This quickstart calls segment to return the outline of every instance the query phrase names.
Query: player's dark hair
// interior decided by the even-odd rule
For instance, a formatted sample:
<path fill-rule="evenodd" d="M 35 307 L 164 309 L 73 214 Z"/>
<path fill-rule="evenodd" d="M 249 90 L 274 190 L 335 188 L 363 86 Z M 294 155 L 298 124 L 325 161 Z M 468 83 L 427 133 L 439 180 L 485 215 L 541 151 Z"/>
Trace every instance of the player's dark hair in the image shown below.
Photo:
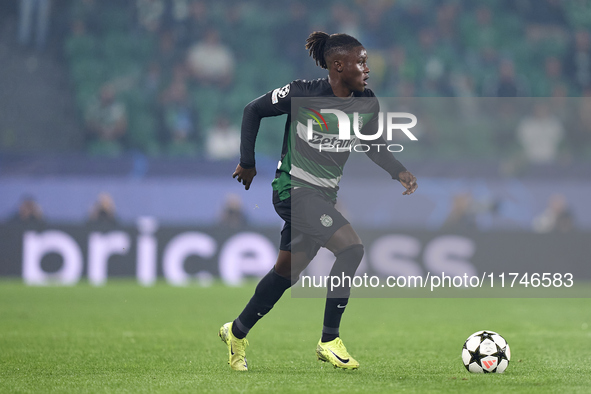
<path fill-rule="evenodd" d="M 329 69 L 325 59 L 332 54 L 339 51 L 347 51 L 355 47 L 362 46 L 362 45 L 358 40 L 351 36 L 346 34 L 336 34 L 328 35 L 327 33 L 319 31 L 315 31 L 307 38 L 305 47 L 318 65 L 325 69 Z"/>

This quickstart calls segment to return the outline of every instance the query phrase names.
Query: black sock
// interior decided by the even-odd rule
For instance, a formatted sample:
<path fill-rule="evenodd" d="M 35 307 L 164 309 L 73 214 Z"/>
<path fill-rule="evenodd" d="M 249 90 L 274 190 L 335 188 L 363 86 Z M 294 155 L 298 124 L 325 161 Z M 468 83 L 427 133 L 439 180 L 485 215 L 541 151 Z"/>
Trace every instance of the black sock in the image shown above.
<path fill-rule="evenodd" d="M 329 342 L 339 337 L 339 328 L 342 315 L 348 302 L 348 298 L 327 298 L 325 306 L 324 322 L 321 341 L 324 342 Z"/>
<path fill-rule="evenodd" d="M 339 329 L 342 316 L 349 299 L 351 284 L 348 280 L 343 280 L 340 286 L 333 289 L 329 288 L 327 292 L 327 297 L 325 307 L 324 319 L 321 342 L 327 342 L 333 340 L 339 336 Z M 338 278 L 348 277 L 352 280 L 363 256 L 364 250 L 363 245 L 358 244 L 347 248 L 341 252 L 337 254 L 337 258 L 331 270 L 330 275 L 340 277 Z"/>
<path fill-rule="evenodd" d="M 273 268 L 269 273 L 262 278 L 256 288 L 255 293 L 237 319 L 234 320 L 232 327 L 232 332 L 237 338 L 241 339 L 245 337 L 249 331 L 264 315 L 270 311 L 283 294 L 291 285 L 291 281 L 277 274 Z"/>

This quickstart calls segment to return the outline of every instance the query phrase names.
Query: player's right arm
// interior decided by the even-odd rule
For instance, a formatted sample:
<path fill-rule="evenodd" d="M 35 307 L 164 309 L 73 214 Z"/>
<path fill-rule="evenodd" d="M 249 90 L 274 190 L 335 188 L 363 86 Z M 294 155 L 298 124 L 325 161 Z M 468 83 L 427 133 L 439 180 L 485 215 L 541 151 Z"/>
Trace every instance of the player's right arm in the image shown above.
<path fill-rule="evenodd" d="M 291 89 L 296 83 L 295 81 L 289 84 L 271 91 L 247 104 L 243 112 L 241 131 L 240 162 L 237 166 L 233 174 L 233 178 L 244 185 L 246 190 L 249 190 L 251 183 L 256 174 L 255 152 L 254 151 L 256 139 L 262 118 L 282 115 L 290 112 L 291 106 L 291 97 L 295 89 Z"/>

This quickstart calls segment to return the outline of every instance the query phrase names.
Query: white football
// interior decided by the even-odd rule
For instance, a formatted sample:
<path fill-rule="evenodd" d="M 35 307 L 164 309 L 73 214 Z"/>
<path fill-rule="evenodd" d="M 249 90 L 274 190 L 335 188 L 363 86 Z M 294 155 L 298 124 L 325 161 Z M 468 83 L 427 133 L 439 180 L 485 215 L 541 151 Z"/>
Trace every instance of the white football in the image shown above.
<path fill-rule="evenodd" d="M 473 373 L 503 373 L 506 369 L 510 360 L 510 347 L 504 338 L 496 332 L 486 330 L 479 331 L 469 336 L 465 342 L 462 349 L 462 360 L 467 370 Z"/>

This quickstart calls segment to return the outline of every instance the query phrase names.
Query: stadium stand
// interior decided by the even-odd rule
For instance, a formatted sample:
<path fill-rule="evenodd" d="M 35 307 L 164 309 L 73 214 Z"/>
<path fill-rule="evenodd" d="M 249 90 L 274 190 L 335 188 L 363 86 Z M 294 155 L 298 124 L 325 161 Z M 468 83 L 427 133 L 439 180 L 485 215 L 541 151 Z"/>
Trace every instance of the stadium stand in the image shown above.
<path fill-rule="evenodd" d="M 123 152 L 138 152 L 153 157 L 167 156 L 204 157 L 207 132 L 222 113 L 234 125 L 240 125 L 243 106 L 257 96 L 297 78 L 311 79 L 325 75 L 307 56 L 302 44 L 311 30 L 357 34 L 370 51 L 371 87 L 380 97 L 416 96 L 421 97 L 480 97 L 487 96 L 580 97 L 590 92 L 591 70 L 584 69 L 584 59 L 591 60 L 589 32 L 591 10 L 587 2 L 542 0 L 504 1 L 383 1 L 369 2 L 358 0 L 316 2 L 299 0 L 286 7 L 272 1 L 137 0 L 125 2 L 85 0 L 58 3 L 67 17 L 52 21 L 64 32 L 60 42 L 69 75 L 82 130 L 85 111 L 105 83 L 113 85 L 128 114 L 128 129 L 122 140 Z M 460 151 L 474 158 L 508 155 L 520 149 L 516 134 L 490 129 L 485 123 L 478 133 L 465 138 L 442 126 L 439 137 L 409 155 L 415 158 L 452 158 Z M 224 80 L 204 79 L 191 72 L 190 51 L 215 29 L 220 61 L 229 62 Z M 174 80 L 185 85 L 190 119 L 194 124 L 181 149 L 175 137 L 166 131 L 171 112 L 163 95 Z M 272 119 L 264 121 L 257 151 L 276 158 L 282 137 L 283 120 Z M 565 136 L 559 155 L 589 160 L 590 151 L 581 147 L 591 141 L 591 132 Z M 111 155 L 119 153 L 98 147 L 95 139 L 87 135 L 84 151 Z"/>

